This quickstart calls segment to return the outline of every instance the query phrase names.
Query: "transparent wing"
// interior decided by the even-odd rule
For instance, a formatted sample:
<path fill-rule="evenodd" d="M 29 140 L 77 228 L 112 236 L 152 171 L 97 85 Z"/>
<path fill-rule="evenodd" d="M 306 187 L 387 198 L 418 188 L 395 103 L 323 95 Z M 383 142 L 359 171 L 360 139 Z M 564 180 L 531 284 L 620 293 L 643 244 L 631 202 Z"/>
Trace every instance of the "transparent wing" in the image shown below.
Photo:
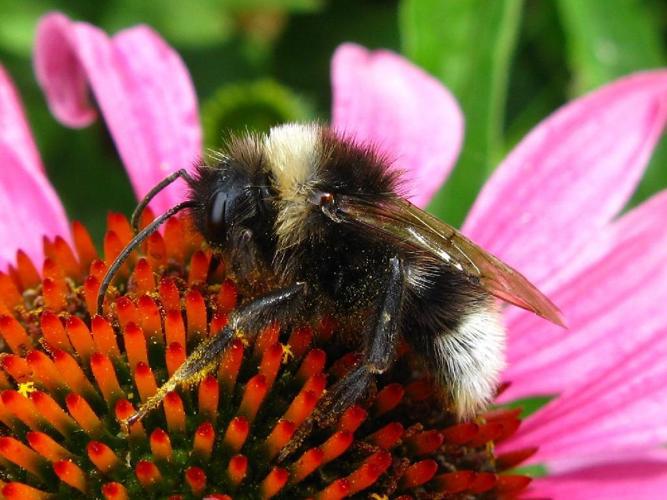
<path fill-rule="evenodd" d="M 393 197 L 379 203 L 352 196 L 338 195 L 336 199 L 335 215 L 346 222 L 359 224 L 388 238 L 401 245 L 425 251 L 452 268 L 472 277 L 478 278 L 481 285 L 491 294 L 503 300 L 528 310 L 560 326 L 565 326 L 561 312 L 554 304 L 521 274 L 478 246 L 452 227 L 401 198 Z"/>

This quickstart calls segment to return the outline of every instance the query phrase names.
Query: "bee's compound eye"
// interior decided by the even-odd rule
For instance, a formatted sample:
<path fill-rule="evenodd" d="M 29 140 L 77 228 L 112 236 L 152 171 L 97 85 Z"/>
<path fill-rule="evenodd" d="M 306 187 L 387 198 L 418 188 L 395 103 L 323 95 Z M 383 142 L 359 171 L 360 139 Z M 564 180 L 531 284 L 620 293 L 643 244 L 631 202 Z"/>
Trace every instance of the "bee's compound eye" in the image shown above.
<path fill-rule="evenodd" d="M 212 199 L 209 208 L 207 223 L 209 234 L 214 239 L 218 239 L 223 240 L 227 228 L 226 219 L 226 208 L 228 196 L 226 192 L 218 192 Z"/>

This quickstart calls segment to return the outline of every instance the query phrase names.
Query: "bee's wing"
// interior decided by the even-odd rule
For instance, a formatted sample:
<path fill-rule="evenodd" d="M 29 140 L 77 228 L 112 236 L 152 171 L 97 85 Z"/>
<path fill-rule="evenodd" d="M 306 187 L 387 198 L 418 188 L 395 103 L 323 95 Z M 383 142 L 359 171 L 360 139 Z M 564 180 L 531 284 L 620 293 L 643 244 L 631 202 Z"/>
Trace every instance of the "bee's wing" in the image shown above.
<path fill-rule="evenodd" d="M 480 285 L 493 295 L 503 300 L 528 310 L 560 326 L 565 326 L 561 312 L 554 304 L 521 274 L 478 246 L 454 228 L 401 198 L 392 197 L 379 202 L 370 202 L 359 197 L 339 195 L 337 199 L 336 213 L 343 221 L 360 224 L 403 246 L 419 249 L 426 252 L 450 267 L 471 277 L 479 279 Z"/>

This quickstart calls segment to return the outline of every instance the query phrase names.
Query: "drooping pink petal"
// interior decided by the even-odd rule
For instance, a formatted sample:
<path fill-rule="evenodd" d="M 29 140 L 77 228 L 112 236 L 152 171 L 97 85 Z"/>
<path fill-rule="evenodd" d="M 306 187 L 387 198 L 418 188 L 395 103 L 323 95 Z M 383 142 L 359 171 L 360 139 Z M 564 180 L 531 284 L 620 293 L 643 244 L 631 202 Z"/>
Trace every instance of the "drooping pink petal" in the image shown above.
<path fill-rule="evenodd" d="M 69 240 L 69 228 L 64 210 L 55 192 L 45 176 L 43 167 L 29 130 L 17 92 L 4 69 L 0 65 L 0 214 L 0 270 L 6 270 L 8 263 L 15 263 L 16 251 L 21 248 L 39 265 L 43 257 L 42 237 L 60 235 Z"/>
<path fill-rule="evenodd" d="M 423 207 L 440 187 L 450 171 L 460 150 L 463 134 L 463 118 L 455 98 L 435 79 L 403 58 L 389 51 L 380 50 L 371 52 L 358 45 L 347 43 L 337 48 L 332 61 L 333 113 L 332 122 L 335 129 L 360 141 L 373 144 L 380 148 L 395 165 L 406 173 L 407 192 L 412 202 Z"/>
<path fill-rule="evenodd" d="M 14 264 L 16 259 L 16 250 L 23 249 L 39 268 L 43 258 L 42 237 L 60 235 L 69 241 L 70 235 L 65 212 L 55 192 L 44 175 L 26 166 L 24 161 L 10 144 L 0 140 L 0 211 L 3 215 L 0 219 L 0 270 L 6 270 L 8 264 Z"/>
<path fill-rule="evenodd" d="M 557 398 L 526 419 L 518 432 L 499 448 L 523 448 L 528 443 L 539 444 L 540 448 L 530 461 L 549 464 L 550 460 L 562 463 L 571 457 L 588 457 L 605 454 L 609 456 L 620 456 L 624 453 L 657 448 L 667 441 L 667 416 L 664 410 L 667 405 L 667 329 L 662 329 L 651 338 L 639 344 L 630 336 L 626 339 L 630 346 L 625 357 L 617 359 L 607 359 L 607 367 L 583 378 Z"/>
<path fill-rule="evenodd" d="M 61 14 L 53 13 L 43 17 L 38 27 L 35 52 L 35 70 L 53 113 L 64 124 L 75 127 L 88 125 L 96 116 L 86 96 L 86 82 L 90 86 L 128 172 L 136 194 L 140 198 L 161 179 L 178 168 L 191 168 L 201 154 L 201 138 L 196 97 L 188 72 L 178 54 L 149 28 L 141 26 L 125 30 L 110 38 L 102 31 L 87 23 L 73 22 Z M 185 185 L 177 182 L 158 196 L 152 206 L 158 212 L 184 199 Z"/>
<path fill-rule="evenodd" d="M 516 310 L 508 311 L 508 367 L 503 377 L 513 383 L 500 398 L 505 401 L 520 397 L 544 394 L 557 394 L 586 378 L 607 363 L 623 360 L 638 344 L 655 337 L 657 331 L 667 328 L 667 316 L 663 313 L 667 299 L 667 233 L 664 229 L 667 218 L 667 191 L 656 196 L 609 226 L 590 242 L 588 255 L 580 260 L 589 262 L 585 267 L 576 269 L 574 275 L 560 285 L 550 296 L 562 309 L 569 322 L 570 330 L 558 328 L 528 313 Z"/>
<path fill-rule="evenodd" d="M 617 81 L 569 104 L 538 125 L 510 154 L 483 188 L 464 226 L 464 232 L 479 244 L 518 269 L 537 285 L 542 286 L 561 269 L 574 259 L 587 240 L 612 219 L 625 204 L 639 181 L 667 118 L 667 70 L 637 74 Z"/>
<path fill-rule="evenodd" d="M 0 140 L 10 145 L 23 164 L 25 168 L 38 172 L 44 172 L 44 168 L 27 123 L 17 92 L 4 68 L 0 65 Z"/>
<path fill-rule="evenodd" d="M 667 490 L 667 460 L 653 460 L 631 461 L 601 465 L 563 474 L 536 479 L 531 485 L 530 490 L 526 492 L 526 496 L 532 498 L 546 498 L 576 500 L 588 500 L 596 498 L 608 500 L 653 499 L 660 498 Z"/>

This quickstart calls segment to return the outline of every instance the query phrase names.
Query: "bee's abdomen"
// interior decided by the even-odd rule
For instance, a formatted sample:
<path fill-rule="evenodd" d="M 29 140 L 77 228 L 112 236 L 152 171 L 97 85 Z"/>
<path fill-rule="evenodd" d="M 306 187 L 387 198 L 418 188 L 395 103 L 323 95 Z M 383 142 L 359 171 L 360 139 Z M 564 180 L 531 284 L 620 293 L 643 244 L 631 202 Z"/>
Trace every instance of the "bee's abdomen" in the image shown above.
<path fill-rule="evenodd" d="M 450 272 L 446 267 L 440 267 L 414 279 L 409 302 L 405 313 L 404 326 L 405 338 L 423 358 L 446 392 L 455 410 L 461 418 L 471 415 L 487 404 L 495 392 L 500 372 L 504 366 L 505 332 L 493 298 L 475 282 L 458 273 Z"/>

